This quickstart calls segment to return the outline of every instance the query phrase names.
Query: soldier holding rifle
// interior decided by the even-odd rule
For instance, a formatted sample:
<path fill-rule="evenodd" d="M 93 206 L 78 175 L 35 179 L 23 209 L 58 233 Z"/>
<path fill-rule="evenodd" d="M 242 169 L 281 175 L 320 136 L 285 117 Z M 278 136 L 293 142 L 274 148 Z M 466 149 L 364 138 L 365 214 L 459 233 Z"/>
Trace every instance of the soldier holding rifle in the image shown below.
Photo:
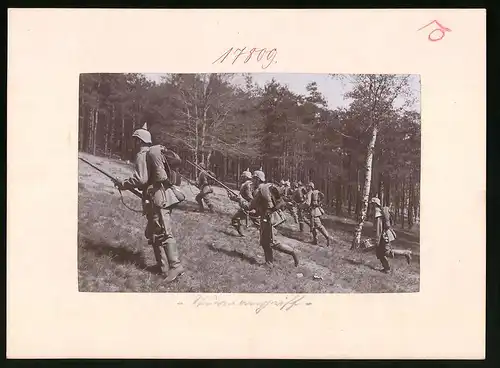
<path fill-rule="evenodd" d="M 213 189 L 211 187 L 209 183 L 209 178 L 215 178 L 215 174 L 212 171 L 208 170 L 203 162 L 202 162 L 197 165 L 203 170 L 201 170 L 198 177 L 197 185 L 200 191 L 198 195 L 195 198 L 199 206 L 199 212 L 204 212 L 205 210 L 203 205 L 203 201 L 208 208 L 210 213 L 214 213 L 214 209 L 209 196 L 213 193 Z"/>
<path fill-rule="evenodd" d="M 252 175 L 248 168 L 241 175 L 242 179 L 245 180 L 241 186 L 239 196 L 232 192 L 228 192 L 230 200 L 237 202 L 240 206 L 240 208 L 232 218 L 231 220 L 231 224 L 237 231 L 240 236 L 244 236 L 241 230 L 241 220 L 245 219 L 249 216 L 248 212 L 248 208 L 253 198 L 253 193 L 254 189 L 252 183 Z M 252 216 L 252 221 L 257 225 L 255 220 Z"/>
<path fill-rule="evenodd" d="M 262 170 L 258 170 L 253 173 L 252 181 L 256 190 L 252 201 L 249 207 L 250 211 L 260 217 L 260 244 L 264 251 L 266 265 L 272 267 L 274 264 L 273 249 L 292 256 L 294 260 L 295 266 L 299 265 L 298 257 L 293 248 L 275 241 L 274 232 L 274 227 L 279 225 L 284 221 L 284 217 L 281 211 L 285 204 L 281 196 L 277 187 L 271 183 L 265 183 L 265 175 Z"/>
<path fill-rule="evenodd" d="M 331 239 L 326 229 L 321 221 L 321 216 L 323 216 L 325 212 L 322 207 L 321 204 L 324 197 L 323 193 L 316 189 L 313 182 L 309 182 L 307 185 L 308 190 L 304 204 L 304 209 L 308 209 L 311 221 L 310 225 L 313 237 L 312 244 L 317 245 L 317 235 L 318 231 L 326 238 L 327 242 L 327 246 L 330 246 Z"/>
<path fill-rule="evenodd" d="M 166 151 L 164 147 L 159 145 L 152 145 L 151 135 L 145 123 L 144 126 L 133 133 L 133 144 L 138 152 L 135 159 L 135 170 L 134 175 L 122 182 L 117 183 L 118 189 L 132 189 L 136 188 L 142 190 L 143 213 L 147 216 L 147 225 L 145 234 L 153 248 L 158 268 L 166 276 L 165 281 L 169 283 L 184 273 L 184 269 L 180 261 L 176 241 L 172 232 L 172 222 L 171 218 L 172 206 L 184 200 L 182 194 L 176 188 L 172 189 L 176 181 L 174 173 L 171 166 L 180 164 L 180 157 L 171 151 Z M 167 159 L 165 155 L 167 152 L 171 156 Z"/>

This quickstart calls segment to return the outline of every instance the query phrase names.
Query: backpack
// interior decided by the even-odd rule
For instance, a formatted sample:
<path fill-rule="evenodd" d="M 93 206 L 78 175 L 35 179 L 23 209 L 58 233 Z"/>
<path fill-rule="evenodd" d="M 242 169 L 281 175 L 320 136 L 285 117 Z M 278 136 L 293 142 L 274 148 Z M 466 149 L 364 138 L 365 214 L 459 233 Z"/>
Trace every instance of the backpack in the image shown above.
<path fill-rule="evenodd" d="M 179 186 L 181 185 L 181 177 L 179 171 L 180 166 L 182 161 L 179 155 L 172 151 L 167 149 L 162 146 L 162 153 L 165 159 L 165 169 L 169 178 L 170 182 L 174 185 Z"/>
<path fill-rule="evenodd" d="M 296 189 L 293 195 L 293 200 L 297 203 L 301 203 L 304 201 L 305 197 L 304 188 L 302 187 L 300 187 Z"/>
<path fill-rule="evenodd" d="M 269 188 L 269 189 L 274 206 L 275 209 L 281 209 L 285 207 L 286 203 L 284 199 L 283 192 L 275 185 L 270 183 Z"/>

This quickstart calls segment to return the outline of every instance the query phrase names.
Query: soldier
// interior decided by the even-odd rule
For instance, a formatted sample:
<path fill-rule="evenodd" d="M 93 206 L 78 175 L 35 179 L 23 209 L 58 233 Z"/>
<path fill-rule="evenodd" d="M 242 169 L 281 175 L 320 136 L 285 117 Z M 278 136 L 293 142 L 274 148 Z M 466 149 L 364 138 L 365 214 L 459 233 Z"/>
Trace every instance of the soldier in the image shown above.
<path fill-rule="evenodd" d="M 378 198 L 372 198 L 371 202 L 375 207 L 375 209 L 379 209 L 382 215 L 382 234 L 380 237 L 376 250 L 376 255 L 382 264 L 383 267 L 382 272 L 387 273 L 391 271 L 387 256 L 391 256 L 392 258 L 396 255 L 403 255 L 406 259 L 408 264 L 411 264 L 411 250 L 400 250 L 392 249 L 391 242 L 396 239 L 396 235 L 393 229 L 393 215 L 388 207 L 382 207 Z"/>
<path fill-rule="evenodd" d="M 199 212 L 204 212 L 203 201 L 208 208 L 210 213 L 214 213 L 213 204 L 211 203 L 210 196 L 213 192 L 213 190 L 209 184 L 209 178 L 207 172 L 210 176 L 215 177 L 215 174 L 209 170 L 207 170 L 205 164 L 202 162 L 197 165 L 203 169 L 199 173 L 197 185 L 200 190 L 200 192 L 195 198 L 199 206 Z"/>
<path fill-rule="evenodd" d="M 321 221 L 321 216 L 325 213 L 322 207 L 321 208 L 321 203 L 324 198 L 323 193 L 318 190 L 314 188 L 314 183 L 310 181 L 307 185 L 308 190 L 305 202 L 310 214 L 311 228 L 313 239 L 312 244 L 317 245 L 317 233 L 318 231 L 326 238 L 327 242 L 327 246 L 330 246 L 330 241 L 332 240 L 324 226 Z"/>
<path fill-rule="evenodd" d="M 247 218 L 248 214 L 248 208 L 253 198 L 253 191 L 254 191 L 252 183 L 252 173 L 247 169 L 241 174 L 241 178 L 245 180 L 240 189 L 240 196 L 230 196 L 231 200 L 239 203 L 240 208 L 232 218 L 231 220 L 231 224 L 237 231 L 240 236 L 244 236 L 241 230 L 241 220 Z"/>
<path fill-rule="evenodd" d="M 284 199 L 286 203 L 286 207 L 288 211 L 294 220 L 295 223 L 298 224 L 298 220 L 296 208 L 294 202 L 292 198 L 293 193 L 296 188 L 296 183 L 292 183 L 292 185 L 291 186 L 290 181 L 287 180 L 286 182 L 285 180 Z"/>
<path fill-rule="evenodd" d="M 306 190 L 301 181 L 297 182 L 297 187 L 294 192 L 292 198 L 295 203 L 295 204 L 297 211 L 297 221 L 299 225 L 299 228 L 300 232 L 304 232 L 304 217 L 303 204 L 306 198 L 305 199 Z"/>
<path fill-rule="evenodd" d="M 377 204 L 377 206 L 375 206 L 374 213 L 375 222 L 374 223 L 375 227 L 376 245 L 379 242 L 382 231 L 383 226 L 382 225 L 382 218 L 381 203 L 379 198 L 375 197 L 371 199 L 371 202 Z"/>
<path fill-rule="evenodd" d="M 118 185 L 123 189 L 134 188 L 142 189 L 143 197 L 143 212 L 148 220 L 145 234 L 153 248 L 158 269 L 166 276 L 165 281 L 171 282 L 184 273 L 184 269 L 179 259 L 178 251 L 175 239 L 172 232 L 171 218 L 172 208 L 166 208 L 166 203 L 159 203 L 158 198 L 166 198 L 165 191 L 173 184 L 168 176 L 172 172 L 168 169 L 169 165 L 167 160 L 163 153 L 163 147 L 158 145 L 152 146 L 151 135 L 147 128 L 146 123 L 142 128 L 137 130 L 132 134 L 134 147 L 138 152 L 135 159 L 135 174 Z M 177 164 L 181 163 L 179 158 L 174 152 L 173 157 Z"/>
<path fill-rule="evenodd" d="M 253 172 L 253 184 L 256 189 L 253 200 L 250 204 L 249 209 L 260 217 L 260 244 L 264 251 L 266 265 L 272 267 L 274 262 L 273 249 L 292 256 L 296 267 L 299 265 L 298 256 L 292 248 L 286 245 L 275 241 L 274 226 L 280 223 L 275 220 L 276 216 L 280 217 L 278 210 L 285 204 L 280 198 L 279 190 L 271 183 L 265 183 L 265 174 L 260 170 Z"/>

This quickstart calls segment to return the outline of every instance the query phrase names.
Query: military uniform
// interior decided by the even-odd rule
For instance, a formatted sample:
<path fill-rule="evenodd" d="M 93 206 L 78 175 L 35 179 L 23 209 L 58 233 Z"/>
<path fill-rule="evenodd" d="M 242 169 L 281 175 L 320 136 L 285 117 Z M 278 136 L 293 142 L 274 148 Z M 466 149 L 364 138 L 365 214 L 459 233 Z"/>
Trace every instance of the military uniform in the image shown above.
<path fill-rule="evenodd" d="M 203 201 L 210 211 L 210 212 L 214 213 L 213 205 L 210 200 L 210 196 L 213 192 L 213 190 L 209 184 L 209 178 L 207 172 L 210 176 L 215 177 L 214 173 L 208 170 L 199 172 L 198 180 L 197 185 L 200 190 L 199 194 L 195 198 L 199 206 L 200 212 L 204 212 Z M 200 167 L 205 168 L 203 164 L 200 164 Z"/>
<path fill-rule="evenodd" d="M 143 212 L 147 219 L 147 224 L 145 232 L 146 237 L 153 248 L 157 266 L 160 271 L 167 276 L 166 281 L 171 282 L 185 271 L 179 259 L 178 251 L 175 239 L 172 232 L 171 208 L 163 208 L 162 203 L 158 203 L 158 198 L 165 198 L 165 191 L 171 184 L 168 171 L 169 166 L 163 154 L 163 147 L 158 145 L 156 146 L 142 146 L 136 156 L 135 161 L 135 171 L 133 175 L 122 183 L 123 188 L 137 188 L 142 190 L 143 196 L 142 202 L 143 206 Z M 146 143 L 152 142 L 144 132 L 139 132 L 136 136 L 141 135 L 138 137 Z"/>
<path fill-rule="evenodd" d="M 292 195 L 294 191 L 294 189 L 290 187 L 290 183 L 289 181 L 285 181 L 285 183 L 283 187 L 283 196 L 286 203 L 286 209 L 290 214 L 294 220 L 295 223 L 298 223 L 298 220 L 296 212 L 294 210 L 294 203 L 292 199 Z"/>
<path fill-rule="evenodd" d="M 241 176 L 247 179 L 241 186 L 240 191 L 240 197 L 230 197 L 230 199 L 236 202 L 240 205 L 240 208 L 231 219 L 231 224 L 237 231 L 240 236 L 244 236 L 241 230 L 241 221 L 247 218 L 248 214 L 249 205 L 253 198 L 253 193 L 254 189 L 252 184 L 251 175 L 250 171 L 245 171 Z"/>
<path fill-rule="evenodd" d="M 277 190 L 271 183 L 264 183 L 265 180 L 262 171 L 262 175 L 258 174 L 260 177 L 260 183 L 257 188 L 255 195 L 250 205 L 250 210 L 255 210 L 256 214 L 260 217 L 260 244 L 264 251 L 266 264 L 273 265 L 274 260 L 273 253 L 273 249 L 291 255 L 294 260 L 295 266 L 299 266 L 299 261 L 297 256 L 293 249 L 287 245 L 279 243 L 275 239 L 273 213 L 279 209 L 280 204 L 276 203 Z M 253 174 L 255 178 L 257 172 Z"/>
<path fill-rule="evenodd" d="M 321 203 L 324 197 L 323 193 L 316 189 L 314 189 L 314 183 L 308 183 L 309 190 L 307 193 L 305 204 L 309 210 L 310 219 L 311 223 L 311 229 L 313 237 L 313 244 L 317 244 L 317 235 L 318 231 L 326 238 L 327 242 L 327 246 L 330 246 L 330 241 L 331 239 L 326 229 L 321 221 L 321 216 L 325 213 L 322 207 L 321 208 Z"/>
<path fill-rule="evenodd" d="M 305 200 L 306 190 L 304 186 L 299 182 L 298 186 L 295 190 L 292 196 L 292 200 L 293 200 L 295 204 L 292 209 L 293 213 L 293 217 L 296 218 L 299 225 L 300 232 L 304 232 L 305 214 L 303 206 Z"/>
<path fill-rule="evenodd" d="M 377 200 L 379 205 L 375 207 L 374 215 L 375 221 L 374 223 L 376 242 L 378 244 L 383 229 L 382 218 L 382 213 L 380 205 L 380 200 L 377 198 L 373 198 L 372 201 Z M 377 202 L 373 202 L 373 203 L 377 203 Z"/>
<path fill-rule="evenodd" d="M 405 250 L 400 250 L 392 249 L 391 242 L 396 239 L 396 235 L 392 227 L 393 223 L 393 215 L 388 207 L 381 207 L 379 202 L 377 198 L 373 198 L 371 202 L 376 204 L 376 209 L 378 208 L 380 210 L 382 222 L 382 234 L 380 237 L 378 244 L 376 248 L 376 255 L 382 264 L 383 268 L 382 272 L 389 272 L 391 268 L 388 261 L 388 256 L 394 257 L 396 255 L 404 255 L 409 265 L 411 261 L 411 251 Z"/>

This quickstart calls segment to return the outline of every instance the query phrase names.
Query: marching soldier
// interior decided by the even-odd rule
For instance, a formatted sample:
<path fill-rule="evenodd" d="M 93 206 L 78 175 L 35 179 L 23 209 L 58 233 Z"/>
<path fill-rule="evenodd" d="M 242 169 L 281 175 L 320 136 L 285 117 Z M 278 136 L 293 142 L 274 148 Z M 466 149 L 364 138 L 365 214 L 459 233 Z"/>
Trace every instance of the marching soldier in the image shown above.
<path fill-rule="evenodd" d="M 318 190 L 314 188 L 314 182 L 309 182 L 307 186 L 308 191 L 305 203 L 308 209 L 310 214 L 311 228 L 313 239 L 312 244 L 317 245 L 317 233 L 318 231 L 326 238 L 327 242 L 327 246 L 330 246 L 331 239 L 326 229 L 321 221 L 321 216 L 325 213 L 322 207 L 321 208 L 321 203 L 324 198 L 323 193 Z"/>
<path fill-rule="evenodd" d="M 377 204 L 375 207 L 374 212 L 374 216 L 375 220 L 374 225 L 375 223 L 375 234 L 376 244 L 378 244 L 378 242 L 382 233 L 383 226 L 382 225 L 382 218 L 381 203 L 379 198 L 374 197 L 371 200 L 372 203 Z"/>
<path fill-rule="evenodd" d="M 289 211 L 293 218 L 296 224 L 298 224 L 299 223 L 298 218 L 298 211 L 297 204 L 294 199 L 294 195 L 296 190 L 298 186 L 296 181 L 292 181 L 289 191 L 288 202 L 288 207 Z"/>
<path fill-rule="evenodd" d="M 287 245 L 275 241 L 274 226 L 278 225 L 284 221 L 279 209 L 285 204 L 280 198 L 278 188 L 271 183 L 265 183 L 265 174 L 260 170 L 253 172 L 253 183 L 256 190 L 252 201 L 250 205 L 249 209 L 260 217 L 260 244 L 264 251 L 265 259 L 267 265 L 272 267 L 274 262 L 273 249 L 291 255 L 294 260 L 295 266 L 299 265 L 298 257 L 294 250 Z"/>
<path fill-rule="evenodd" d="M 215 174 L 209 170 L 207 170 L 205 165 L 203 162 L 198 164 L 203 170 L 199 173 L 197 185 L 200 191 L 198 195 L 195 198 L 199 206 L 199 212 L 204 212 L 203 201 L 208 208 L 210 213 L 214 213 L 213 204 L 211 203 L 210 196 L 213 192 L 212 188 L 209 184 L 209 178 L 207 172 L 210 176 L 215 177 Z"/>
<path fill-rule="evenodd" d="M 297 221 L 299 225 L 299 228 L 300 232 L 304 232 L 304 215 L 303 204 L 306 198 L 305 196 L 306 194 L 306 189 L 301 181 L 300 180 L 297 184 L 297 188 L 295 190 L 293 194 L 293 200 L 295 203 L 297 211 Z"/>
<path fill-rule="evenodd" d="M 145 234 L 153 248 L 157 266 L 166 277 L 165 282 L 171 282 L 184 273 L 184 269 L 179 259 L 178 251 L 175 239 L 172 232 L 171 216 L 172 210 L 166 202 L 166 188 L 172 187 L 171 177 L 172 173 L 170 169 L 166 170 L 171 165 L 180 164 L 180 157 L 171 151 L 167 152 L 173 154 L 173 161 L 169 164 L 163 152 L 163 147 L 159 145 L 152 146 L 151 135 L 145 123 L 143 128 L 137 130 L 132 134 L 134 147 L 138 150 L 135 160 L 135 174 L 118 185 L 123 189 L 136 188 L 141 189 L 143 196 L 143 212 L 148 220 Z"/>
<path fill-rule="evenodd" d="M 237 231 L 240 236 L 244 236 L 241 230 L 241 220 L 247 218 L 248 214 L 248 208 L 253 198 L 253 193 L 254 189 L 252 183 L 252 173 L 247 169 L 242 173 L 241 177 L 245 180 L 240 189 L 240 196 L 230 196 L 231 201 L 239 202 L 240 208 L 232 218 L 231 220 L 231 224 Z"/>
<path fill-rule="evenodd" d="M 293 183 L 291 186 L 290 181 L 286 180 L 288 181 L 285 181 L 284 192 L 284 199 L 286 203 L 286 207 L 288 211 L 294 220 L 295 223 L 298 224 L 298 219 L 296 210 L 292 197 L 295 188 Z"/>
<path fill-rule="evenodd" d="M 376 255 L 382 264 L 383 267 L 382 272 L 387 273 L 391 271 L 387 256 L 394 258 L 395 255 L 401 255 L 405 257 L 409 265 L 411 262 L 411 250 L 396 250 L 391 247 L 391 242 L 396 239 L 396 235 L 393 229 L 393 215 L 388 207 L 382 207 L 378 198 L 371 198 L 371 203 L 382 213 L 382 235 L 381 235 L 376 248 Z"/>

